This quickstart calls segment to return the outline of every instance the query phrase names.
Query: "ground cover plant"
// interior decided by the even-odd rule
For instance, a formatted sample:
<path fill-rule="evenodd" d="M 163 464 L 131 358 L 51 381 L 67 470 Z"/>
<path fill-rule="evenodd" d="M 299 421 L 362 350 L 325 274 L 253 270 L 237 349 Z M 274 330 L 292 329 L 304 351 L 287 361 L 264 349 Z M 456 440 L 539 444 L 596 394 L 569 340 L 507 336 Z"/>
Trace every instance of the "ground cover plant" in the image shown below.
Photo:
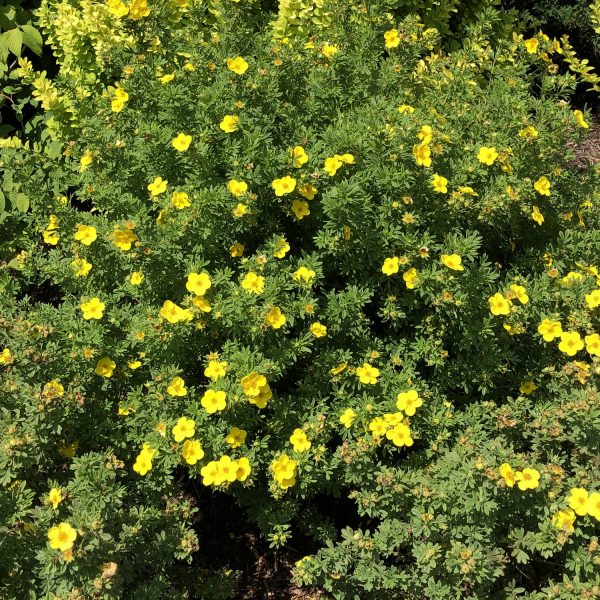
<path fill-rule="evenodd" d="M 22 58 L 15 73 L 44 110 L 44 130 L 37 139 L 14 137 L 0 141 L 3 208 L 0 280 L 0 595 L 4 598 L 236 598 L 236 572 L 210 563 L 210 514 L 220 515 L 212 531 L 253 524 L 272 548 L 296 551 L 293 582 L 332 598 L 592 598 L 600 594 L 600 435 L 600 299 L 599 166 L 574 161 L 573 148 L 592 128 L 591 112 L 568 102 L 581 76 L 567 68 L 564 43 L 545 34 L 500 36 L 506 16 L 485 4 L 465 27 L 460 46 L 448 50 L 444 32 L 386 2 L 328 3 L 327 23 L 281 30 L 282 7 L 259 1 L 43 0 L 38 22 L 60 70 L 53 78 Z M 226 555 L 236 553 L 234 537 L 220 549 Z"/>

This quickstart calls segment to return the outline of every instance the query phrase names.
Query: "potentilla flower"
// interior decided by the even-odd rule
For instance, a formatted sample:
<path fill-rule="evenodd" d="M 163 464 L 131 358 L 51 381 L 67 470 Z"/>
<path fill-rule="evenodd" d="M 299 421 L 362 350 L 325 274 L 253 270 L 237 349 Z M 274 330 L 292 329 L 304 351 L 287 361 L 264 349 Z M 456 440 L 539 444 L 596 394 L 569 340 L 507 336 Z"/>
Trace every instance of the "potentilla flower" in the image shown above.
<path fill-rule="evenodd" d="M 350 428 L 357 416 L 356 412 L 350 408 L 346 408 L 340 417 L 339 422 L 347 428 Z"/>
<path fill-rule="evenodd" d="M 230 193 L 236 197 L 239 197 L 243 195 L 247 192 L 248 186 L 246 182 L 242 181 L 234 180 L 228 181 L 227 188 Z"/>
<path fill-rule="evenodd" d="M 155 197 L 163 193 L 167 190 L 168 181 L 162 179 L 162 177 L 158 176 L 149 184 L 148 184 L 147 188 L 150 192 L 152 197 Z"/>
<path fill-rule="evenodd" d="M 301 453 L 305 452 L 310 449 L 311 443 L 306 434 L 302 429 L 296 428 L 290 437 L 289 440 L 292 445 L 295 452 Z"/>
<path fill-rule="evenodd" d="M 204 375 L 213 381 L 217 381 L 225 376 L 228 368 L 228 363 L 225 361 L 210 360 L 207 366 L 204 371 Z"/>
<path fill-rule="evenodd" d="M 441 255 L 441 262 L 447 267 L 452 270 L 460 271 L 464 271 L 464 267 L 462 265 L 462 260 L 461 256 L 457 254 L 453 254 L 447 255 L 443 254 L 445 255 Z"/>
<path fill-rule="evenodd" d="M 226 115 L 222 120 L 219 125 L 220 129 L 227 133 L 232 133 L 238 130 L 239 117 L 235 115 Z"/>
<path fill-rule="evenodd" d="M 396 406 L 399 411 L 403 411 L 408 416 L 413 416 L 418 408 L 423 405 L 423 401 L 416 390 L 407 390 L 409 391 L 397 393 Z"/>
<path fill-rule="evenodd" d="M 447 187 L 448 181 L 446 178 L 438 174 L 433 174 L 431 181 L 431 186 L 436 193 L 447 193 L 448 191 Z"/>
<path fill-rule="evenodd" d="M 221 390 L 216 391 L 209 389 L 205 391 L 205 392 L 200 402 L 202 406 L 208 414 L 213 414 L 226 408 L 226 393 Z"/>
<path fill-rule="evenodd" d="M 327 327 L 321 323 L 320 322 L 316 322 L 311 325 L 309 329 L 312 334 L 313 335 L 317 338 L 325 337 L 327 334 Z"/>
<path fill-rule="evenodd" d="M 399 272 L 399 257 L 395 256 L 391 257 L 385 258 L 384 262 L 382 266 L 381 270 L 385 275 L 390 276 Z"/>
<path fill-rule="evenodd" d="M 310 213 L 308 202 L 296 199 L 292 203 L 291 209 L 295 216 L 298 220 L 302 220 L 306 215 L 307 217 Z"/>
<path fill-rule="evenodd" d="M 193 272 L 188 275 L 186 283 L 186 289 L 191 292 L 192 292 L 198 296 L 203 296 L 206 292 L 212 285 L 210 277 L 207 273 L 197 273 Z"/>
<path fill-rule="evenodd" d="M 584 342 L 581 338 L 580 334 L 575 331 L 570 331 L 564 332 L 560 335 L 560 342 L 558 346 L 559 350 L 569 356 L 575 356 L 578 352 L 584 348 Z"/>
<path fill-rule="evenodd" d="M 108 357 L 104 357 L 99 359 L 96 366 L 95 371 L 96 374 L 103 377 L 110 378 L 113 374 L 114 370 L 116 367 L 116 363 Z"/>
<path fill-rule="evenodd" d="M 204 457 L 204 452 L 202 448 L 201 444 L 199 440 L 186 440 L 182 447 L 181 454 L 186 463 L 190 465 L 194 465 L 200 460 Z"/>
<path fill-rule="evenodd" d="M 400 37 L 399 33 L 397 29 L 392 29 L 384 33 L 385 47 L 389 49 L 397 47 L 400 43 Z"/>
<path fill-rule="evenodd" d="M 263 276 L 258 275 L 254 272 L 250 271 L 243 279 L 241 283 L 242 288 L 248 292 L 248 293 L 257 295 L 262 294 L 264 290 L 265 280 Z"/>
<path fill-rule="evenodd" d="M 286 318 L 279 307 L 272 307 L 268 312 L 265 318 L 265 323 L 274 329 L 278 329 L 282 327 L 286 322 Z"/>
<path fill-rule="evenodd" d="M 181 417 L 176 424 L 172 429 L 172 433 L 176 442 L 181 442 L 186 438 L 190 438 L 194 436 L 195 432 L 195 421 L 186 417 Z"/>
<path fill-rule="evenodd" d="M 550 196 L 550 190 L 551 184 L 549 180 L 545 176 L 541 176 L 534 184 L 535 190 L 541 195 Z"/>
<path fill-rule="evenodd" d="M 507 315 L 510 313 L 511 301 L 506 299 L 501 293 L 497 293 L 488 299 L 490 310 L 493 315 Z"/>
<path fill-rule="evenodd" d="M 227 58 L 227 66 L 229 70 L 239 75 L 243 75 L 247 70 L 249 66 L 246 60 L 239 56 L 235 58 Z"/>
<path fill-rule="evenodd" d="M 167 388 L 167 393 L 172 396 L 183 396 L 187 395 L 187 389 L 185 385 L 185 381 L 180 377 L 175 377 L 170 383 Z"/>
<path fill-rule="evenodd" d="M 368 363 L 364 363 L 362 366 L 357 368 L 356 373 L 359 378 L 360 382 L 364 384 L 376 384 L 378 378 L 380 374 L 380 370 L 378 368 L 374 367 Z"/>
<path fill-rule="evenodd" d="M 80 308 L 83 314 L 83 317 L 85 320 L 96 319 L 98 320 L 102 318 L 105 307 L 105 305 L 98 297 L 94 297 L 89 300 L 80 304 Z"/>
<path fill-rule="evenodd" d="M 574 115 L 577 123 L 581 128 L 588 129 L 589 125 L 585 120 L 583 113 L 581 110 L 574 110 Z"/>
<path fill-rule="evenodd" d="M 177 151 L 182 152 L 186 151 L 189 147 L 192 141 L 192 136 L 183 133 L 179 133 L 172 141 L 172 145 Z"/>
<path fill-rule="evenodd" d="M 584 516 L 588 514 L 588 503 L 589 495 L 588 491 L 584 488 L 572 488 L 569 496 L 567 499 L 570 508 L 574 510 L 576 514 L 580 516 Z"/>
<path fill-rule="evenodd" d="M 413 153 L 417 166 L 430 167 L 432 163 L 431 156 L 431 149 L 429 145 L 425 144 L 419 144 L 413 146 Z"/>
<path fill-rule="evenodd" d="M 290 176 L 285 176 L 285 177 L 278 179 L 273 180 L 272 187 L 275 192 L 276 196 L 282 196 L 293 192 L 296 186 L 296 179 Z"/>
<path fill-rule="evenodd" d="M 498 157 L 498 153 L 495 147 L 480 147 L 477 156 L 478 160 L 482 163 L 491 167 Z"/>
<path fill-rule="evenodd" d="M 51 528 L 48 533 L 48 538 L 49 544 L 52 549 L 57 549 L 64 552 L 72 548 L 77 537 L 77 532 L 68 522 L 61 522 L 59 525 Z"/>
<path fill-rule="evenodd" d="M 93 226 L 89 226 L 82 224 L 78 224 L 77 229 L 74 235 L 74 239 L 81 242 L 83 245 L 90 246 L 97 238 L 97 234 L 96 230 Z"/>
<path fill-rule="evenodd" d="M 538 331 L 543 337 L 544 341 L 549 342 L 553 341 L 556 338 L 560 337 L 563 332 L 562 327 L 560 322 L 548 319 L 544 319 L 538 326 Z"/>

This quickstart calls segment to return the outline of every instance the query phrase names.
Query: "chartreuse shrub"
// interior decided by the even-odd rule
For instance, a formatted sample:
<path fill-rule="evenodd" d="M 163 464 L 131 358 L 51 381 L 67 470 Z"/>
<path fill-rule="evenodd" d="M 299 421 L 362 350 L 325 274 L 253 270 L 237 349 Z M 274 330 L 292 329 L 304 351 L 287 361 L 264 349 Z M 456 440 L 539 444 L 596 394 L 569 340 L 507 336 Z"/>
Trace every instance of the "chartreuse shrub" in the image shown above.
<path fill-rule="evenodd" d="M 205 2 L 93 2 L 108 31 L 128 41 L 107 46 L 102 81 L 76 94 L 76 78 L 58 77 L 51 89 L 70 101 L 45 104 L 50 134 L 63 151 L 38 162 L 45 144 L 1 148 L 3 175 L 30 202 L 23 229 L 2 266 L 0 461 L 1 595 L 6 598 L 216 598 L 229 596 L 235 582 L 231 573 L 206 570 L 206 541 L 196 533 L 203 508 L 192 491 L 201 487 L 218 502 L 228 494 L 274 546 L 294 545 L 295 536 L 311 536 L 314 552 L 298 561 L 293 574 L 299 584 L 320 586 L 336 598 L 592 598 L 600 592 L 600 549 L 596 536 L 600 519 L 599 434 L 600 311 L 598 169 L 576 170 L 569 150 L 588 130 L 591 115 L 569 108 L 575 78 L 555 68 L 562 44 L 543 35 L 489 44 L 494 12 L 470 30 L 459 52 L 437 51 L 438 32 L 413 17 L 394 22 L 375 2 L 304 41 L 273 42 L 273 30 L 253 2 L 221 2 L 217 19 Z M 21 66 L 26 82 L 38 77 L 29 64 Z"/>

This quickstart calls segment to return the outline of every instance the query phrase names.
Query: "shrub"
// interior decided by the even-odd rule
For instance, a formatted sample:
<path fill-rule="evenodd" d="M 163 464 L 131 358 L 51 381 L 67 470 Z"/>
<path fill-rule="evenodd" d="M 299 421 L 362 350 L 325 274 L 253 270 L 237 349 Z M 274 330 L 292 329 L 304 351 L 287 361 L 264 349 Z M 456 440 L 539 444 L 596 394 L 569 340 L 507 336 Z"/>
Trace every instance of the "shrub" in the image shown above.
<path fill-rule="evenodd" d="M 3 175 L 28 201 L 24 233 L 15 240 L 2 273 L 0 460 L 2 551 L 0 586 L 3 597 L 228 597 L 234 584 L 231 574 L 203 570 L 194 485 L 218 498 L 227 493 L 276 547 L 304 534 L 313 536 L 315 551 L 295 565 L 296 582 L 322 587 L 337 598 L 555 597 L 598 593 L 598 423 L 600 419 L 598 313 L 598 168 L 576 169 L 568 143 L 580 140 L 591 117 L 568 106 L 575 76 L 557 72 L 560 43 L 543 35 L 489 43 L 496 13 L 487 10 L 456 52 L 438 51 L 439 33 L 414 17 L 393 21 L 384 6 L 346 13 L 309 41 L 276 41 L 255 2 L 154 4 L 136 0 L 131 5 L 110 2 L 105 29 L 129 41 L 105 47 L 100 76 L 82 94 L 66 76 L 50 84 L 62 101 L 45 105 L 52 141 L 1 149 Z M 34 69 L 22 63 L 23 80 L 35 81 Z M 337 515 L 323 506 L 351 500 Z M 44 153 L 58 143 L 62 153 Z"/>

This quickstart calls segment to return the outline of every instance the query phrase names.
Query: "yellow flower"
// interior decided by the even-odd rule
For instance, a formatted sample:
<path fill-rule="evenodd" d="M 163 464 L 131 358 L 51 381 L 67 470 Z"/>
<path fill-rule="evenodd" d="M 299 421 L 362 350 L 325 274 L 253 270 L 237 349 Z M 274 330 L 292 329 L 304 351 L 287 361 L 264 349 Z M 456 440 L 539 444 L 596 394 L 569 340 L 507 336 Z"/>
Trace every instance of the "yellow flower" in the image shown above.
<path fill-rule="evenodd" d="M 408 390 L 410 391 L 397 393 L 396 406 L 399 411 L 403 411 L 408 416 L 413 416 L 418 408 L 424 403 L 416 390 Z"/>
<path fill-rule="evenodd" d="M 58 397 L 62 397 L 64 394 L 64 386 L 58 380 L 54 379 L 46 383 L 42 391 L 43 397 L 50 399 Z"/>
<path fill-rule="evenodd" d="M 327 58 L 331 58 L 336 54 L 339 52 L 339 47 L 335 44 L 331 44 L 327 43 L 322 46 L 321 50 L 321 54 Z"/>
<path fill-rule="evenodd" d="M 324 165 L 324 169 L 326 173 L 330 176 L 334 176 L 339 168 L 344 164 L 342 160 L 336 155 L 335 157 L 329 157 L 325 159 Z"/>
<path fill-rule="evenodd" d="M 573 509 L 578 516 L 583 516 L 587 515 L 588 504 L 589 496 L 588 492 L 583 488 L 572 488 L 569 496 L 567 499 L 570 508 Z"/>
<path fill-rule="evenodd" d="M 219 470 L 219 463 L 215 461 L 211 461 L 203 467 L 202 467 L 200 472 L 203 479 L 202 480 L 203 485 L 209 486 L 212 485 L 220 485 L 222 482 L 221 476 Z"/>
<path fill-rule="evenodd" d="M 182 447 L 181 453 L 183 458 L 187 464 L 192 465 L 196 464 L 198 461 L 204 457 L 204 452 L 201 445 L 200 441 L 196 440 L 186 440 Z"/>
<path fill-rule="evenodd" d="M 197 273 L 193 272 L 188 275 L 186 285 L 186 289 L 191 292 L 199 296 L 203 296 L 212 284 L 210 277 L 207 273 Z"/>
<path fill-rule="evenodd" d="M 230 256 L 234 257 L 234 258 L 242 256 L 245 248 L 244 245 L 238 242 L 236 242 L 230 247 L 229 252 L 230 250 Z"/>
<path fill-rule="evenodd" d="M 545 176 L 541 176 L 534 184 L 535 190 L 541 195 L 550 196 L 550 190 L 551 184 L 549 180 Z"/>
<path fill-rule="evenodd" d="M 192 141 L 192 136 L 183 133 L 179 133 L 177 137 L 172 140 L 172 145 L 177 151 L 182 152 L 186 151 L 189 147 Z"/>
<path fill-rule="evenodd" d="M 275 249 L 272 255 L 280 259 L 284 258 L 287 253 L 290 249 L 290 245 L 285 238 L 280 238 L 275 244 Z"/>
<path fill-rule="evenodd" d="M 447 188 L 448 180 L 444 177 L 438 174 L 434 174 L 431 180 L 431 185 L 433 189 L 436 193 L 447 193 L 448 189 Z"/>
<path fill-rule="evenodd" d="M 83 224 L 78 224 L 77 229 L 74 235 L 74 239 L 81 242 L 84 245 L 88 246 L 92 244 L 97 238 L 97 234 L 96 229 L 92 226 L 87 226 Z"/>
<path fill-rule="evenodd" d="M 235 115 L 226 115 L 220 123 L 220 129 L 227 133 L 232 133 L 238 130 L 239 117 Z"/>
<path fill-rule="evenodd" d="M 538 326 L 538 331 L 543 337 L 544 341 L 549 342 L 553 341 L 556 338 L 560 337 L 563 332 L 562 330 L 561 323 L 557 321 L 553 321 L 548 319 L 544 319 Z"/>
<path fill-rule="evenodd" d="M 162 179 L 162 177 L 158 176 L 146 187 L 150 192 L 152 197 L 155 197 L 165 192 L 167 188 L 168 181 Z"/>
<path fill-rule="evenodd" d="M 422 125 L 420 132 L 416 135 L 420 140 L 422 144 L 428 144 L 432 141 L 433 135 L 433 130 L 431 126 L 427 125 Z"/>
<path fill-rule="evenodd" d="M 389 49 L 394 48 L 398 46 L 400 42 L 400 38 L 399 33 L 397 29 L 392 29 L 385 32 L 384 35 L 385 43 L 385 47 Z"/>
<path fill-rule="evenodd" d="M 172 396 L 183 396 L 187 395 L 187 391 L 184 380 L 180 377 L 175 377 L 170 383 L 167 388 L 167 393 Z"/>
<path fill-rule="evenodd" d="M 357 416 L 356 412 L 352 408 L 347 408 L 340 417 L 339 422 L 347 428 L 350 428 Z"/>
<path fill-rule="evenodd" d="M 490 306 L 490 310 L 493 315 L 507 315 L 510 313 L 511 301 L 504 298 L 501 293 L 497 293 L 488 299 Z"/>
<path fill-rule="evenodd" d="M 130 6 L 129 13 L 129 17 L 133 20 L 139 20 L 143 17 L 149 16 L 150 10 L 147 4 L 147 0 L 133 0 Z"/>
<path fill-rule="evenodd" d="M 552 524 L 555 528 L 564 530 L 569 533 L 575 531 L 573 526 L 576 519 L 576 516 L 574 511 L 570 509 L 567 509 L 563 511 L 559 511 L 553 515 L 552 520 Z"/>
<path fill-rule="evenodd" d="M 159 80 L 163 85 L 169 83 L 174 80 L 175 76 L 175 75 L 174 71 L 173 73 L 166 74 L 160 77 Z"/>
<path fill-rule="evenodd" d="M 265 376 L 261 374 L 256 371 L 254 371 L 244 377 L 240 382 L 243 390 L 246 395 L 252 397 L 257 396 L 261 393 L 261 389 L 267 386 L 267 380 Z"/>
<path fill-rule="evenodd" d="M 464 271 L 464 267 L 461 265 L 462 259 L 460 255 L 456 254 L 452 254 L 448 255 L 441 255 L 441 262 L 447 267 L 452 270 L 460 271 Z"/>
<path fill-rule="evenodd" d="M 292 203 L 291 209 L 297 219 L 300 220 L 306 216 L 310 214 L 309 204 L 305 201 L 295 199 Z"/>
<path fill-rule="evenodd" d="M 512 295 L 517 298 L 521 304 L 526 304 L 529 302 L 529 298 L 524 287 L 519 285 L 513 284 L 510 287 L 511 296 Z"/>
<path fill-rule="evenodd" d="M 290 155 L 293 160 L 293 166 L 296 168 L 300 168 L 308 162 L 309 158 L 307 154 L 302 146 L 296 146 L 289 151 Z"/>
<path fill-rule="evenodd" d="M 519 391 L 522 393 L 529 395 L 534 392 L 537 388 L 537 386 L 534 382 L 530 381 L 524 381 L 520 384 Z"/>
<path fill-rule="evenodd" d="M 560 342 L 558 346 L 559 350 L 569 356 L 575 356 L 579 350 L 583 349 L 584 345 L 584 342 L 578 332 L 571 331 L 569 332 L 563 332 L 560 336 Z"/>
<path fill-rule="evenodd" d="M 589 294 L 585 294 L 585 301 L 589 309 L 597 308 L 600 304 L 600 289 L 595 289 Z"/>
<path fill-rule="evenodd" d="M 247 70 L 249 65 L 246 60 L 239 56 L 235 58 L 227 58 L 227 65 L 228 69 L 235 73 L 239 75 L 243 75 Z"/>
<path fill-rule="evenodd" d="M 273 180 L 272 187 L 275 192 L 276 196 L 282 196 L 289 193 L 293 192 L 296 186 L 296 181 L 293 177 L 289 176 L 285 176 L 285 177 L 278 179 Z"/>
<path fill-rule="evenodd" d="M 242 203 L 238 203 L 233 211 L 233 213 L 234 217 L 239 218 L 243 217 L 245 215 L 249 212 L 249 209 L 247 205 Z"/>
<path fill-rule="evenodd" d="M 316 322 L 311 325 L 309 329 L 312 334 L 317 338 L 323 337 L 327 335 L 327 327 L 319 322 Z"/>
<path fill-rule="evenodd" d="M 195 432 L 195 424 L 194 420 L 185 417 L 181 417 L 176 424 L 172 429 L 172 433 L 176 442 L 180 442 L 187 438 L 192 438 Z"/>
<path fill-rule="evenodd" d="M 512 468 L 508 463 L 503 463 L 499 468 L 499 473 L 504 479 L 507 486 L 512 488 L 516 482 L 516 476 L 515 472 Z"/>
<path fill-rule="evenodd" d="M 530 468 L 526 468 L 519 472 L 519 471 L 515 473 L 515 479 L 517 483 L 518 488 L 522 491 L 530 489 L 534 489 L 539 486 L 539 482 L 540 474 L 537 470 Z"/>
<path fill-rule="evenodd" d="M 171 201 L 174 207 L 179 210 L 183 209 L 190 206 L 191 204 L 189 197 L 187 193 L 182 191 L 175 191 L 172 196 Z"/>
<path fill-rule="evenodd" d="M 537 139 L 539 135 L 539 133 L 535 127 L 533 126 L 528 126 L 523 129 L 524 130 L 519 131 L 519 136 L 526 139 Z"/>
<path fill-rule="evenodd" d="M 222 390 L 217 391 L 209 389 L 205 391 L 205 392 L 200 402 L 202 406 L 209 414 L 213 414 L 226 408 L 226 393 Z"/>
<path fill-rule="evenodd" d="M 129 251 L 133 243 L 139 240 L 138 236 L 132 231 L 128 229 L 124 229 L 122 230 L 115 230 L 112 235 L 113 240 L 113 244 L 118 248 L 123 251 Z"/>
<path fill-rule="evenodd" d="M 51 230 L 46 230 L 42 232 L 44 243 L 51 245 L 57 245 L 59 240 L 60 240 L 60 236 L 57 231 Z"/>
<path fill-rule="evenodd" d="M 51 549 L 57 549 L 64 552 L 72 548 L 77 537 L 77 532 L 71 525 L 65 522 L 61 522 L 59 525 L 51 528 L 48 533 L 48 539 Z"/>
<path fill-rule="evenodd" d="M 99 359 L 95 368 L 95 373 L 100 376 L 110 378 L 112 375 L 117 364 L 108 357 L 104 357 Z"/>
<path fill-rule="evenodd" d="M 152 459 L 157 452 L 157 450 L 153 448 L 148 444 L 144 443 L 142 449 L 136 458 L 136 460 L 132 467 L 135 472 L 142 476 L 152 469 Z"/>
<path fill-rule="evenodd" d="M 228 435 L 225 439 L 226 443 L 229 444 L 233 449 L 245 444 L 247 433 L 245 430 L 235 427 L 232 427 Z"/>
<path fill-rule="evenodd" d="M 403 279 L 406 285 L 407 289 L 414 289 L 419 280 L 418 277 L 417 271 L 414 267 L 406 271 L 403 275 Z"/>
<path fill-rule="evenodd" d="M 411 436 L 411 432 L 409 426 L 403 423 L 398 423 L 386 432 L 386 438 L 393 442 L 392 443 L 398 447 L 402 447 L 404 446 L 408 447 L 412 446 L 414 442 Z"/>
<path fill-rule="evenodd" d="M 378 378 L 380 374 L 380 370 L 378 368 L 374 367 L 368 363 L 365 363 L 361 367 L 356 368 L 356 373 L 359 378 L 360 382 L 364 384 L 376 384 Z"/>
<path fill-rule="evenodd" d="M 300 266 L 298 270 L 295 271 L 293 275 L 293 279 L 298 282 L 303 282 L 309 284 L 311 284 L 313 280 L 316 275 L 315 271 L 304 266 Z"/>
<path fill-rule="evenodd" d="M 207 313 L 211 312 L 212 308 L 210 302 L 205 298 L 201 296 L 195 296 L 192 301 L 195 307 L 197 307 L 201 312 Z"/>
<path fill-rule="evenodd" d="M 238 467 L 237 462 L 233 460 L 228 456 L 222 456 L 218 462 L 219 484 L 224 483 L 231 483 L 237 480 L 237 473 Z"/>
<path fill-rule="evenodd" d="M 296 482 L 296 472 L 297 464 L 295 460 L 289 458 L 286 454 L 282 454 L 279 458 L 272 462 L 270 466 L 272 472 L 277 483 L 283 490 L 293 486 Z"/>
<path fill-rule="evenodd" d="M 213 381 L 217 381 L 225 376 L 227 371 L 228 363 L 224 361 L 210 360 L 207 366 L 204 371 L 204 375 Z"/>
<path fill-rule="evenodd" d="M 0 354 L 0 364 L 12 364 L 14 361 L 14 359 L 9 348 L 4 348 Z"/>
<path fill-rule="evenodd" d="M 286 318 L 279 307 L 272 307 L 268 312 L 265 319 L 266 324 L 274 329 L 278 329 L 284 325 L 286 321 Z"/>
<path fill-rule="evenodd" d="M 289 440 L 292 445 L 295 452 L 302 453 L 306 451 L 311 448 L 311 443 L 306 434 L 302 429 L 296 428 L 293 433 L 290 437 Z"/>
<path fill-rule="evenodd" d="M 528 53 L 532 54 L 536 53 L 538 48 L 539 44 L 538 40 L 535 38 L 530 38 L 524 42 L 526 48 Z"/>
<path fill-rule="evenodd" d="M 242 482 L 247 479 L 251 472 L 251 468 L 248 457 L 242 457 L 235 462 L 236 466 L 236 480 Z"/>
<path fill-rule="evenodd" d="M 236 197 L 240 197 L 246 193 L 248 189 L 248 185 L 244 181 L 232 180 L 227 183 L 227 188 L 232 195 Z"/>
<path fill-rule="evenodd" d="M 55 511 L 57 508 L 59 503 L 64 499 L 60 488 L 53 488 L 49 491 L 48 498 L 48 502 L 52 507 Z"/>
<path fill-rule="evenodd" d="M 600 356 L 600 336 L 597 332 L 590 335 L 586 335 L 584 339 L 585 339 L 586 349 L 589 354 L 593 356 Z"/>
<path fill-rule="evenodd" d="M 70 263 L 73 269 L 75 277 L 86 277 L 89 273 L 93 265 L 83 258 L 79 258 L 74 260 Z"/>
<path fill-rule="evenodd" d="M 382 266 L 381 271 L 388 276 L 391 276 L 399 271 L 399 257 L 393 256 L 395 257 L 391 257 L 385 258 L 384 262 Z"/>
<path fill-rule="evenodd" d="M 431 150 L 429 145 L 425 144 L 419 144 L 413 146 L 413 153 L 417 166 L 430 167 L 432 163 L 431 156 Z"/>
<path fill-rule="evenodd" d="M 498 153 L 495 147 L 480 147 L 477 157 L 480 162 L 489 166 L 493 165 L 493 164 L 498 157 Z"/>
<path fill-rule="evenodd" d="M 94 154 L 91 150 L 87 150 L 84 154 L 80 159 L 80 171 L 82 172 L 88 168 L 92 163 L 93 162 Z"/>
<path fill-rule="evenodd" d="M 159 313 L 160 317 L 166 320 L 170 323 L 188 322 L 193 319 L 193 315 L 189 309 L 183 309 L 171 301 L 167 299 L 163 304 Z"/>
<path fill-rule="evenodd" d="M 586 507 L 587 514 L 591 516 L 600 521 L 600 493 L 594 492 L 589 494 L 587 502 Z"/>
<path fill-rule="evenodd" d="M 121 18 L 127 15 L 130 9 L 120 1 L 122 0 L 108 0 L 107 6 L 109 12 L 118 18 Z"/>
<path fill-rule="evenodd" d="M 131 370 L 135 370 L 142 366 L 142 362 L 138 360 L 134 360 L 132 361 L 128 361 L 128 366 Z"/>
<path fill-rule="evenodd" d="M 585 120 L 583 113 L 581 110 L 575 110 L 574 113 L 575 118 L 577 123 L 581 128 L 588 129 L 589 125 Z"/>
<path fill-rule="evenodd" d="M 265 282 L 265 278 L 251 271 L 244 277 L 241 283 L 242 288 L 246 290 L 248 293 L 257 295 L 263 293 L 264 289 Z"/>
<path fill-rule="evenodd" d="M 93 296 L 89 301 L 80 303 L 80 308 L 83 314 L 83 318 L 86 320 L 95 319 L 101 319 L 105 308 L 105 303 L 101 302 L 99 298 Z"/>
<path fill-rule="evenodd" d="M 144 274 L 140 271 L 136 271 L 131 274 L 129 279 L 131 284 L 136 286 L 141 284 L 144 278 Z"/>
<path fill-rule="evenodd" d="M 315 186 L 308 184 L 302 184 L 298 189 L 298 193 L 302 196 L 308 200 L 312 200 L 318 192 L 318 190 Z"/>
<path fill-rule="evenodd" d="M 411 106 L 406 104 L 402 104 L 404 105 L 399 106 L 397 110 L 399 113 L 404 114 L 410 114 L 415 112 L 415 108 Z"/>

